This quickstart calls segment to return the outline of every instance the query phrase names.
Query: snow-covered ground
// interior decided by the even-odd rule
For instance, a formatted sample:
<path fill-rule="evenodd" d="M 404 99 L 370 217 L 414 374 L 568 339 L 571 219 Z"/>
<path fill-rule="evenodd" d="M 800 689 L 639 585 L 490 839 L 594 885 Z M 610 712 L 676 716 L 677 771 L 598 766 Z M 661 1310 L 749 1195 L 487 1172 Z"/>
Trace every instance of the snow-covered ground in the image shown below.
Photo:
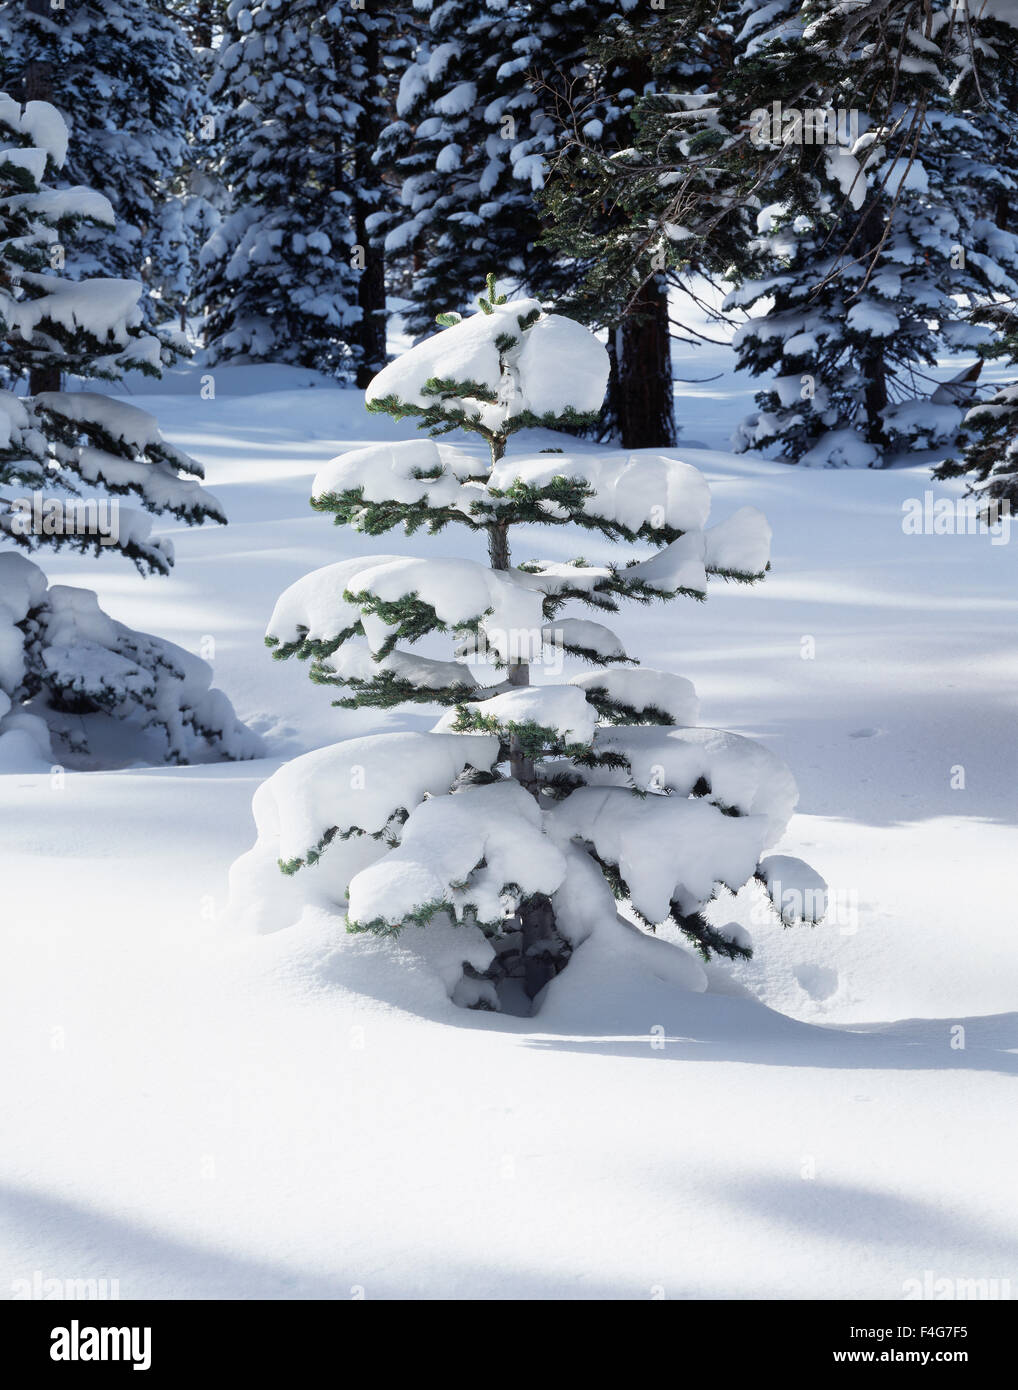
<path fill-rule="evenodd" d="M 903 1297 L 915 1279 L 1018 1279 L 1018 1206 L 1013 1179 L 1018 967 L 1008 873 L 1017 852 L 1015 548 L 984 535 L 905 535 L 901 508 L 908 498 L 961 495 L 920 466 L 874 471 L 812 471 L 726 452 L 726 437 L 751 401 L 753 382 L 735 376 L 678 390 L 684 458 L 707 474 L 719 518 L 745 503 L 763 508 L 774 527 L 773 571 L 754 589 L 714 582 L 708 601 L 628 610 L 617 625 L 633 655 L 696 683 L 704 724 L 756 737 L 787 760 L 801 785 L 800 809 L 779 849 L 808 858 L 832 885 L 832 921 L 813 930 L 755 922 L 749 898 L 733 907 L 757 945 L 752 963 L 711 968 L 712 991 L 694 996 L 582 946 L 533 1020 L 454 1009 L 422 960 L 420 942 L 345 936 L 323 917 L 269 937 L 237 937 L 225 920 L 227 867 L 252 841 L 251 793 L 285 758 L 354 733 L 431 727 L 433 712 L 337 711 L 297 662 L 273 662 L 261 639 L 278 593 L 311 568 L 378 547 L 308 508 L 311 477 L 331 455 L 377 439 L 409 438 L 413 426 L 366 414 L 360 395 L 293 368 L 217 368 L 214 400 L 203 399 L 199 368 L 133 390 L 173 442 L 202 460 L 231 525 L 171 530 L 178 558 L 172 578 L 141 580 L 123 563 L 44 558 L 52 582 L 87 582 L 113 617 L 214 657 L 215 681 L 265 739 L 271 757 L 255 763 L 0 778 L 3 890 L 2 1295 L 20 1278 L 118 1278 L 121 1297 Z M 548 528 L 518 541 L 513 558 L 615 558 L 606 544 Z M 479 556 L 478 541 L 449 529 L 441 538 L 385 536 L 387 553 Z M 678 376 L 702 378 L 726 367 L 723 353 L 683 354 Z"/>

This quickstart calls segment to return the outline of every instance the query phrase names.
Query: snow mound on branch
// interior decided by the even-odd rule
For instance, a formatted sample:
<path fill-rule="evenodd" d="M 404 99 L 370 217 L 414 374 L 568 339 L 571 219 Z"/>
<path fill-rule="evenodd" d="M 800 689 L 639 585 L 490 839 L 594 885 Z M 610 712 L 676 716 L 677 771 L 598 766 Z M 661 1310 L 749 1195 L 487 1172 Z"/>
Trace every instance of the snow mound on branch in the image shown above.
<path fill-rule="evenodd" d="M 111 337 L 119 345 L 127 344 L 129 329 L 142 323 L 142 310 L 137 306 L 143 288 L 139 281 L 108 278 L 72 281 L 34 273 L 23 275 L 23 283 L 41 291 L 38 297 L 21 299 L 15 303 L 11 312 L 11 324 L 28 340 L 35 334 L 43 320 L 50 320 L 71 333 L 82 327 L 101 340 Z M 158 342 L 152 338 L 155 348 L 158 353 Z"/>
<path fill-rule="evenodd" d="M 396 502 L 411 504 L 422 501 L 433 507 L 459 507 L 466 510 L 462 480 L 478 470 L 478 462 L 461 451 L 449 448 L 441 449 L 432 439 L 423 438 L 391 444 L 377 444 L 343 454 L 327 463 L 316 475 L 312 487 L 312 501 L 318 501 L 326 496 L 361 489 L 365 502 Z M 420 475 L 438 471 L 439 476 L 425 477 Z"/>
<path fill-rule="evenodd" d="M 343 679 L 369 682 L 380 674 L 389 674 L 409 681 L 419 688 L 438 690 L 459 686 L 463 687 L 465 696 L 476 688 L 478 683 L 469 667 L 462 662 L 437 660 L 396 649 L 380 660 L 376 659 L 365 642 L 353 640 L 344 644 L 336 653 L 322 660 L 321 665 Z"/>
<path fill-rule="evenodd" d="M 586 619 L 558 618 L 543 627 L 542 634 L 544 643 L 553 648 L 559 648 L 591 659 L 603 661 L 625 661 L 629 659 L 618 636 L 604 625 Z"/>
<path fill-rule="evenodd" d="M 564 743 L 589 744 L 593 737 L 597 719 L 596 713 L 581 690 L 571 686 L 554 686 L 549 685 L 516 688 L 485 700 L 466 703 L 466 710 L 494 720 L 502 731 L 510 731 L 511 727 L 533 723 L 547 729 L 552 729 Z M 436 731 L 449 731 L 458 719 L 458 711 L 453 709 L 446 712 L 435 727 Z"/>
<path fill-rule="evenodd" d="M 582 324 L 560 315 L 546 314 L 524 333 L 522 346 L 515 363 L 523 409 L 541 417 L 551 414 L 558 417 L 569 407 L 583 414 L 594 414 L 600 410 L 608 383 L 609 361 L 606 349 Z M 512 402 L 513 413 L 517 413 L 516 403 Z"/>
<path fill-rule="evenodd" d="M 38 393 L 34 398 L 36 403 L 52 413 L 80 424 L 98 427 L 115 439 L 121 440 L 140 453 L 158 444 L 188 466 L 186 471 L 200 473 L 199 467 L 193 459 L 164 442 L 155 416 L 125 401 L 87 392 L 71 392 L 59 391 Z M 134 284 L 135 300 L 141 287 Z"/>
<path fill-rule="evenodd" d="M 897 333 L 901 326 L 898 315 L 871 302 L 853 305 L 846 317 L 846 325 L 855 332 L 881 338 L 888 338 Z"/>
<path fill-rule="evenodd" d="M 587 692 L 603 690 L 608 700 L 641 713 L 651 709 L 666 715 L 672 724 L 683 726 L 695 725 L 699 716 L 699 702 L 692 682 L 678 675 L 646 669 L 626 670 L 615 668 L 577 675 L 571 678 L 570 683 Z"/>
<path fill-rule="evenodd" d="M 380 554 L 372 559 L 354 557 L 312 571 L 287 588 L 278 598 L 266 629 L 266 639 L 275 644 L 290 644 L 303 638 L 312 642 L 332 642 L 360 621 L 360 608 L 343 598 L 352 576 L 363 574 L 372 563 L 383 565 L 400 557 Z"/>
<path fill-rule="evenodd" d="M 76 217 L 99 223 L 112 228 L 115 224 L 115 215 L 111 204 L 104 195 L 86 187 L 73 187 L 68 189 L 44 190 L 33 193 L 16 195 L 5 200 L 5 205 L 12 210 L 26 206 L 46 222 L 52 225 L 67 217 Z M 0 158 L 9 153 L 5 151 Z"/>
<path fill-rule="evenodd" d="M 576 565 L 571 563 L 535 562 L 533 569 L 514 569 L 510 571 L 514 581 L 528 588 L 535 589 L 546 595 L 558 594 L 569 589 L 587 593 L 593 592 L 600 583 L 611 578 L 611 570 L 606 567 Z"/>
<path fill-rule="evenodd" d="M 939 444 L 952 442 L 961 427 L 965 414 L 964 409 L 955 404 L 936 402 L 927 398 L 903 401 L 887 407 L 881 413 L 889 434 L 913 441 L 913 447 L 933 448 Z"/>
<path fill-rule="evenodd" d="M 667 920 L 672 901 L 684 915 L 699 911 L 713 898 L 717 882 L 737 891 L 752 877 L 767 841 L 768 825 L 764 816 L 730 817 L 706 800 L 669 796 L 642 797 L 625 788 L 587 786 L 573 792 L 546 815 L 549 834 L 561 842 L 574 839 L 592 845 L 602 861 L 617 867 L 628 888 L 633 907 L 653 924 Z"/>
<path fill-rule="evenodd" d="M 507 660 L 515 646 L 515 634 L 540 631 L 543 620 L 542 595 L 525 589 L 505 573 L 494 571 L 475 561 L 456 559 L 429 560 L 411 557 L 402 557 L 363 564 L 360 572 L 352 575 L 348 586 L 353 593 L 365 592 L 384 602 L 394 602 L 413 596 L 433 608 L 438 619 L 448 627 L 469 626 L 479 619 L 490 646 Z M 377 614 L 362 613 L 361 619 L 368 642 L 374 651 L 380 650 L 393 629 Z"/>
<path fill-rule="evenodd" d="M 562 883 L 566 866 L 561 852 L 542 831 L 541 812 L 534 798 L 517 783 L 508 782 L 466 789 L 449 796 L 434 796 L 415 807 L 403 828 L 400 845 L 351 880 L 349 895 L 349 918 L 352 924 L 381 923 L 397 929 L 409 918 L 434 911 L 439 905 L 450 904 L 458 920 L 469 905 L 479 922 L 500 923 L 522 898 L 538 893 L 551 893 Z"/>
<path fill-rule="evenodd" d="M 707 976 L 697 959 L 685 949 L 643 932 L 618 915 L 616 902 L 599 868 L 587 853 L 573 843 L 562 847 L 567 870 L 565 880 L 552 898 L 557 929 L 575 948 L 567 968 L 553 980 L 539 998 L 541 1024 L 560 1027 L 579 1016 L 596 1019 L 598 1031 L 612 1031 L 612 1008 L 619 997 L 620 982 L 626 982 L 635 993 L 646 987 L 647 976 L 683 991 L 702 993 L 708 988 Z M 632 993 L 623 1003 L 632 1004 Z"/>
<path fill-rule="evenodd" d="M 371 835 L 384 829 L 396 809 L 412 810 L 427 794 L 446 793 L 467 765 L 489 771 L 499 752 L 498 738 L 410 732 L 369 735 L 310 752 L 280 767 L 261 789 L 267 829 L 276 839 L 276 857 L 286 863 L 303 858 L 320 846 L 328 833 L 356 829 Z"/>
<path fill-rule="evenodd" d="M 814 446 L 797 461 L 801 466 L 828 468 L 851 467 L 873 467 L 879 464 L 881 456 L 877 447 L 867 442 L 853 429 L 846 428 L 827 432 L 822 436 Z"/>
<path fill-rule="evenodd" d="M 58 168 L 65 163 L 68 142 L 68 128 L 60 112 L 47 101 L 29 100 L 21 110 L 16 102 L 4 96 L 0 105 L 0 119 L 12 129 L 17 129 L 29 136 L 35 146 L 44 151 Z"/>
<path fill-rule="evenodd" d="M 795 925 L 805 922 L 815 923 L 820 921 L 826 913 L 828 884 L 811 866 L 794 856 L 774 855 L 763 859 L 758 867 L 758 875 L 766 885 L 771 901 L 786 925 Z"/>
<path fill-rule="evenodd" d="M 707 570 L 757 577 L 765 571 L 769 562 L 772 530 L 764 514 L 756 508 L 748 506 L 738 509 L 722 522 L 704 532 L 704 557 Z"/>
<path fill-rule="evenodd" d="M 645 524 L 653 529 L 668 527 L 683 531 L 702 530 L 710 511 L 710 491 L 706 479 L 693 465 L 661 455 L 625 455 L 617 451 L 604 451 L 597 454 L 542 454 L 504 459 L 493 467 L 488 481 L 491 487 L 507 491 L 517 480 L 536 489 L 549 486 L 556 477 L 581 480 L 593 490 L 582 506 L 586 514 L 616 523 L 635 533 Z"/>
<path fill-rule="evenodd" d="M 650 588 L 665 593 L 687 590 L 703 594 L 707 592 L 707 578 L 705 564 L 706 546 L 704 533 L 700 531 L 689 531 L 649 559 L 626 567 L 620 574 L 624 580 L 640 580 Z"/>
<path fill-rule="evenodd" d="M 779 757 L 757 742 L 725 731 L 700 728 L 619 727 L 598 729 L 595 741 L 596 750 L 620 752 L 630 765 L 632 784 L 644 791 L 670 791 L 679 796 L 688 796 L 702 779 L 709 785 L 708 797 L 748 817 L 761 818 L 767 828 L 761 848 L 768 848 L 778 840 L 788 824 L 798 800 L 798 789 L 790 771 Z M 628 785 L 628 775 L 618 769 L 592 768 L 583 774 L 591 785 Z"/>
<path fill-rule="evenodd" d="M 606 348 L 585 328 L 574 321 L 543 312 L 538 300 L 520 299 L 493 307 L 490 313 L 476 313 L 436 333 L 388 364 L 372 381 L 364 394 L 368 404 L 390 397 L 423 410 L 435 404 L 437 398 L 427 385 L 434 380 L 464 384 L 462 395 L 447 404 L 453 409 L 457 405 L 489 427 L 498 428 L 505 420 L 529 412 L 537 416 L 566 414 L 570 409 L 587 415 L 599 411 L 608 381 L 609 364 Z M 540 316 L 528 329 L 521 329 L 520 320 L 536 313 Z M 508 338 L 513 340 L 512 346 L 498 346 Z M 480 392 L 474 395 L 467 384 Z"/>

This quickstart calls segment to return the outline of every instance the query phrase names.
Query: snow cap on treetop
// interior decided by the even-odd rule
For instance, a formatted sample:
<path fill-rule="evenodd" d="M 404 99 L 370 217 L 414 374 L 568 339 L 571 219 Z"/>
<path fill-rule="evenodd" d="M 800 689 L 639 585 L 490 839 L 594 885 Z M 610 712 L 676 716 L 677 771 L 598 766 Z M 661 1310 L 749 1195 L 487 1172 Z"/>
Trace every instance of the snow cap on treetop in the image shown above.
<path fill-rule="evenodd" d="M 395 415 L 431 413 L 437 419 L 450 419 L 460 412 L 490 432 L 501 432 L 508 422 L 531 423 L 596 415 L 603 401 L 609 375 L 609 359 L 604 345 L 584 326 L 560 315 L 545 312 L 538 300 L 525 298 L 510 301 L 494 293 L 494 277 L 489 276 L 489 298 L 480 297 L 480 312 L 463 319 L 451 314 L 438 316 L 443 329 L 389 363 L 369 384 L 365 397 L 369 410 L 387 410 Z"/>

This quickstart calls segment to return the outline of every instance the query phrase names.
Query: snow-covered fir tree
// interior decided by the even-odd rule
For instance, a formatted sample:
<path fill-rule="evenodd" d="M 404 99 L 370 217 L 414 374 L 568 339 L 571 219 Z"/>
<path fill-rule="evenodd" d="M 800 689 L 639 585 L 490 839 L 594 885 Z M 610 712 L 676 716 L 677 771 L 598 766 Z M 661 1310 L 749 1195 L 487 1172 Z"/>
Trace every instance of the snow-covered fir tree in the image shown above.
<path fill-rule="evenodd" d="M 93 553 L 118 551 L 144 572 L 167 573 L 174 562 L 169 542 L 152 537 L 148 513 L 168 513 L 186 524 L 225 520 L 220 504 L 200 485 L 201 465 L 163 439 L 152 416 L 125 402 L 88 391 L 55 390 L 27 396 L 18 393 L 38 372 L 113 379 L 129 368 L 159 375 L 160 343 L 144 331 L 139 282 L 97 276 L 75 281 L 62 274 L 65 248 L 85 226 L 95 236 L 116 231 L 112 207 L 103 195 L 86 187 L 45 186 L 65 162 L 68 129 L 52 104 L 0 98 L 0 372 L 7 389 L 0 393 L 0 755 L 5 763 L 66 761 L 68 756 L 126 763 L 142 756 L 180 761 L 254 755 L 259 741 L 238 721 L 226 696 L 210 687 L 212 671 L 205 661 L 158 637 L 130 630 L 103 612 L 91 590 L 52 585 L 27 554 L 56 545 Z"/>
<path fill-rule="evenodd" d="M 987 521 L 999 520 L 1002 507 L 1013 517 L 1018 511 L 1018 380 L 1013 378 L 997 388 L 990 398 L 968 409 L 958 440 L 959 450 L 956 456 L 948 458 L 934 471 L 937 478 L 966 477 L 970 490 L 983 504 L 981 511 Z M 1000 337 L 987 354 L 1018 362 L 1018 333 L 1014 325 L 1015 303 L 999 306 Z"/>
<path fill-rule="evenodd" d="M 368 409 L 415 420 L 433 436 L 352 451 L 324 466 L 313 483 L 312 506 L 367 535 L 462 527 L 486 543 L 487 560 L 362 553 L 306 575 L 280 596 L 265 638 L 277 657 L 308 659 L 312 680 L 338 690 L 340 705 L 388 707 L 407 702 L 446 708 L 431 731 L 374 734 L 311 752 L 281 768 L 255 795 L 258 842 L 231 874 L 234 907 L 270 930 L 294 920 L 304 902 L 344 911 L 350 930 L 388 934 L 423 928 L 438 940 L 448 992 L 463 1005 L 524 1011 L 585 940 L 639 953 L 646 943 L 641 930 L 617 914 L 621 900 L 644 929 L 664 927 L 708 957 L 749 955 L 748 938 L 715 904 L 756 878 L 767 885 L 786 922 L 823 914 L 824 884 L 802 861 L 764 853 L 780 838 L 798 798 L 790 772 L 773 753 L 748 739 L 698 726 L 695 691 L 679 674 L 641 669 L 603 619 L 625 603 L 706 598 L 709 575 L 752 584 L 769 568 L 770 529 L 761 512 L 745 506 L 709 528 L 710 489 L 698 470 L 673 458 L 611 451 L 506 453 L 509 438 L 524 427 L 574 425 L 597 415 L 608 379 L 607 351 L 589 330 L 530 299 L 505 300 L 491 275 L 477 314 L 446 316 L 444 328 L 384 368 L 366 391 Z M 522 560 L 513 556 L 514 529 L 522 525 L 575 526 L 641 552 L 612 565 Z M 696 960 L 669 945 L 658 962 L 689 988 L 706 987 Z M 488 457 L 434 439 L 458 427 L 484 438 Z M 559 674 L 567 657 L 592 669 L 557 682 L 531 678 Z M 599 619 L 564 613 L 579 604 Z"/>
<path fill-rule="evenodd" d="M 981 7 L 977 18 L 945 5 L 921 23 L 906 3 L 830 7 L 802 0 L 735 0 L 632 13 L 597 45 L 602 65 L 652 53 L 658 89 L 637 102 L 631 148 L 612 157 L 579 132 L 557 169 L 550 202 L 557 240 L 590 260 L 586 292 L 609 302 L 650 281 L 660 260 L 678 280 L 704 272 L 743 282 L 728 307 L 768 311 L 737 339 L 742 365 L 776 380 L 759 397 L 761 409 L 738 434 L 742 446 L 778 443 L 786 455 L 819 462 L 876 461 L 886 449 L 930 446 L 950 437 L 961 419 L 958 399 L 928 399 L 935 384 L 927 375 L 938 353 L 987 341 L 970 312 L 973 303 L 1009 292 L 1015 269 L 1013 244 L 1000 218 L 989 212 L 1014 157 L 1009 94 L 1001 98 L 1001 79 L 1015 68 L 1014 30 Z M 811 134 L 810 121 L 817 110 L 829 115 L 832 134 L 852 131 L 838 148 Z M 785 114 L 772 138 L 756 138 L 775 106 Z M 605 208 L 612 212 L 613 235 L 603 238 Z"/>
<path fill-rule="evenodd" d="M 375 225 L 386 233 L 386 252 L 404 268 L 413 297 L 404 317 L 415 336 L 428 331 L 437 310 L 467 307 L 479 279 L 495 264 L 501 281 L 547 298 L 563 299 L 578 287 L 575 245 L 566 248 L 546 238 L 549 219 L 539 200 L 552 161 L 576 125 L 610 157 L 630 141 L 632 103 L 651 79 L 647 59 L 634 54 L 602 67 L 592 62 L 587 47 L 598 33 L 636 8 L 636 0 L 535 0 L 525 5 L 499 0 L 470 5 L 456 0 L 422 0 L 429 24 L 419 55 L 400 81 L 396 119 L 383 133 L 376 158 L 401 184 L 402 206 L 379 215 Z M 612 386 L 608 416 L 601 426 L 632 446 L 671 443 L 674 437 L 667 300 L 664 282 L 653 278 L 612 322 L 602 295 L 576 295 L 570 310 L 590 323 L 611 323 Z M 599 218 L 599 247 L 611 238 L 611 219 Z M 590 262 L 598 253 L 585 244 L 581 251 Z"/>
<path fill-rule="evenodd" d="M 192 47 L 198 78 L 188 94 L 186 110 L 186 143 L 182 161 L 164 195 L 150 240 L 160 251 L 151 261 L 151 291 L 178 322 L 181 333 L 187 333 L 189 316 L 201 307 L 197 303 L 196 284 L 201 250 L 219 226 L 228 205 L 228 192 L 217 172 L 222 155 L 222 120 L 208 89 L 216 61 L 215 47 L 221 38 L 226 6 L 225 0 L 170 0 L 169 6 Z"/>
<path fill-rule="evenodd" d="M 981 84 L 972 77 L 969 56 L 946 11 L 920 33 L 901 9 L 889 17 L 899 43 L 873 71 L 870 44 L 849 52 L 840 79 L 830 80 L 820 63 L 808 94 L 783 113 L 779 130 L 762 100 L 755 115 L 779 161 L 769 189 L 775 198 L 758 217 L 760 273 L 729 297 L 728 306 L 767 311 L 744 324 L 734 339 L 741 366 L 774 377 L 736 437 L 740 447 L 778 445 L 785 456 L 805 463 L 879 463 L 887 452 L 936 447 L 955 436 L 963 415 L 958 393 L 939 391 L 928 372 L 942 352 L 983 345 L 993 337 L 989 325 L 973 323 L 972 306 L 1016 293 L 1018 241 L 994 216 L 1016 129 L 999 101 L 995 109 L 985 98 L 1001 55 L 985 59 Z M 768 64 L 810 46 L 808 28 L 780 29 L 761 50 Z M 822 111 L 827 121 L 820 138 L 814 112 Z M 966 100 L 979 100 L 983 109 L 965 109 Z M 880 113 L 873 121 L 862 106 Z"/>
<path fill-rule="evenodd" d="M 384 270 L 365 225 L 386 192 L 370 159 L 382 120 L 391 49 L 401 44 L 398 19 L 390 12 L 338 3 L 323 7 L 310 0 L 267 0 L 251 5 L 235 0 L 227 6 L 227 26 L 210 89 L 213 99 L 225 108 L 221 173 L 232 194 L 232 209 L 204 248 L 198 290 L 207 314 L 207 338 L 213 359 L 276 360 L 345 375 L 372 374 L 385 361 Z"/>
<path fill-rule="evenodd" d="M 83 229 L 70 273 L 78 277 L 101 274 L 144 281 L 147 292 L 140 302 L 147 322 L 154 325 L 169 317 L 151 293 L 165 283 L 173 250 L 164 246 L 164 207 L 173 199 L 186 158 L 190 111 L 201 77 L 194 53 L 174 15 L 157 0 L 68 0 L 56 7 L 43 0 L 10 0 L 0 6 L 0 45 L 5 57 L 4 83 L 24 99 L 49 99 L 66 115 L 72 136 L 67 162 L 60 176 L 63 186 L 86 186 L 103 194 L 113 207 L 117 225 L 111 233 Z M 167 333 L 167 348 L 176 341 Z"/>
<path fill-rule="evenodd" d="M 541 181 L 536 168 L 525 178 L 515 176 L 511 155 L 535 109 L 536 100 L 526 81 L 527 56 L 515 50 L 528 37 L 527 6 L 504 0 L 414 0 L 422 21 L 416 54 L 400 76 L 392 121 L 381 131 L 375 161 L 400 188 L 399 202 L 379 211 L 372 220 L 372 232 L 384 236 L 386 256 L 401 272 L 401 282 L 411 296 L 403 313 L 408 330 L 417 337 L 429 331 L 438 312 L 447 308 L 464 310 L 490 267 L 496 264 L 500 276 L 520 284 L 528 267 L 533 276 L 539 227 L 532 189 Z"/>

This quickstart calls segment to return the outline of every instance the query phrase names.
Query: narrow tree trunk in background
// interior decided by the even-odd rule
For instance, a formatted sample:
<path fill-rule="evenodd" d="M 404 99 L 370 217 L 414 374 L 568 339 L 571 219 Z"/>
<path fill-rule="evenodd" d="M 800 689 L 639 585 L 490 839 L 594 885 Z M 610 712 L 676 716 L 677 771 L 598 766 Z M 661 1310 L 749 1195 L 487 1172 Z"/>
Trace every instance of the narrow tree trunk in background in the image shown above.
<path fill-rule="evenodd" d="M 354 228 L 356 244 L 364 248 L 366 262 L 358 283 L 358 301 L 362 314 L 356 333 L 361 355 L 356 374 L 356 384 L 364 389 L 386 363 L 386 294 L 384 256 L 381 246 L 370 244 L 366 221 L 375 207 L 364 199 L 364 189 L 380 179 L 379 171 L 370 158 L 378 137 L 376 114 L 370 102 L 365 102 L 358 122 L 354 158 Z M 362 58 L 369 72 L 377 72 L 380 59 L 377 35 L 372 28 L 368 35 Z"/>
<path fill-rule="evenodd" d="M 213 27 L 214 9 L 213 0 L 201 0 L 197 7 L 193 29 L 193 40 L 196 47 L 211 49 L 213 45 Z"/>
<path fill-rule="evenodd" d="M 886 362 L 883 348 L 875 342 L 872 351 L 867 355 L 860 358 L 860 368 L 864 376 L 864 407 L 866 414 L 864 436 L 868 442 L 880 449 L 886 448 L 888 444 L 882 413 L 889 401 Z M 864 265 L 868 265 L 870 257 L 879 244 L 884 233 L 884 220 L 879 208 L 876 204 L 865 219 L 860 234 L 860 255 Z"/>
<path fill-rule="evenodd" d="M 674 403 L 670 351 L 670 332 L 666 282 L 658 275 L 648 280 L 632 310 L 622 321 L 616 336 L 618 381 L 616 390 L 615 413 L 622 446 L 626 448 L 670 446 L 675 443 Z"/>
<path fill-rule="evenodd" d="M 356 373 L 356 385 L 364 389 L 386 363 L 386 299 L 384 257 L 381 246 L 369 244 L 366 219 L 371 209 L 358 201 L 354 216 L 356 241 L 365 251 L 366 263 L 358 281 L 358 301 L 363 316 L 357 327 L 357 339 L 360 350 L 360 359 Z"/>
<path fill-rule="evenodd" d="M 670 347 L 670 329 L 666 276 L 657 272 L 646 281 L 630 311 L 620 322 L 616 335 L 617 379 L 613 412 L 621 444 L 626 448 L 673 446 L 676 438 Z M 626 84 L 637 95 L 648 90 L 654 82 L 655 75 L 650 62 L 635 55 L 628 57 L 625 74 Z M 631 115 L 620 130 L 620 139 L 627 142 L 634 129 Z"/>
<path fill-rule="evenodd" d="M 47 61 L 34 60 L 26 65 L 23 82 L 23 102 L 34 100 L 49 101 L 52 91 L 52 77 L 50 65 Z M 30 369 L 28 390 L 31 395 L 49 391 L 59 391 L 61 387 L 61 370 L 54 366 L 41 366 Z M 26 7 L 29 13 L 44 17 L 50 14 L 49 0 L 27 0 Z"/>
<path fill-rule="evenodd" d="M 866 434 L 867 441 L 881 448 L 886 447 L 888 442 L 881 413 L 888 405 L 888 392 L 885 360 L 882 353 L 878 353 L 862 360 L 862 367 L 865 377 L 864 400 L 867 419 Z"/>

